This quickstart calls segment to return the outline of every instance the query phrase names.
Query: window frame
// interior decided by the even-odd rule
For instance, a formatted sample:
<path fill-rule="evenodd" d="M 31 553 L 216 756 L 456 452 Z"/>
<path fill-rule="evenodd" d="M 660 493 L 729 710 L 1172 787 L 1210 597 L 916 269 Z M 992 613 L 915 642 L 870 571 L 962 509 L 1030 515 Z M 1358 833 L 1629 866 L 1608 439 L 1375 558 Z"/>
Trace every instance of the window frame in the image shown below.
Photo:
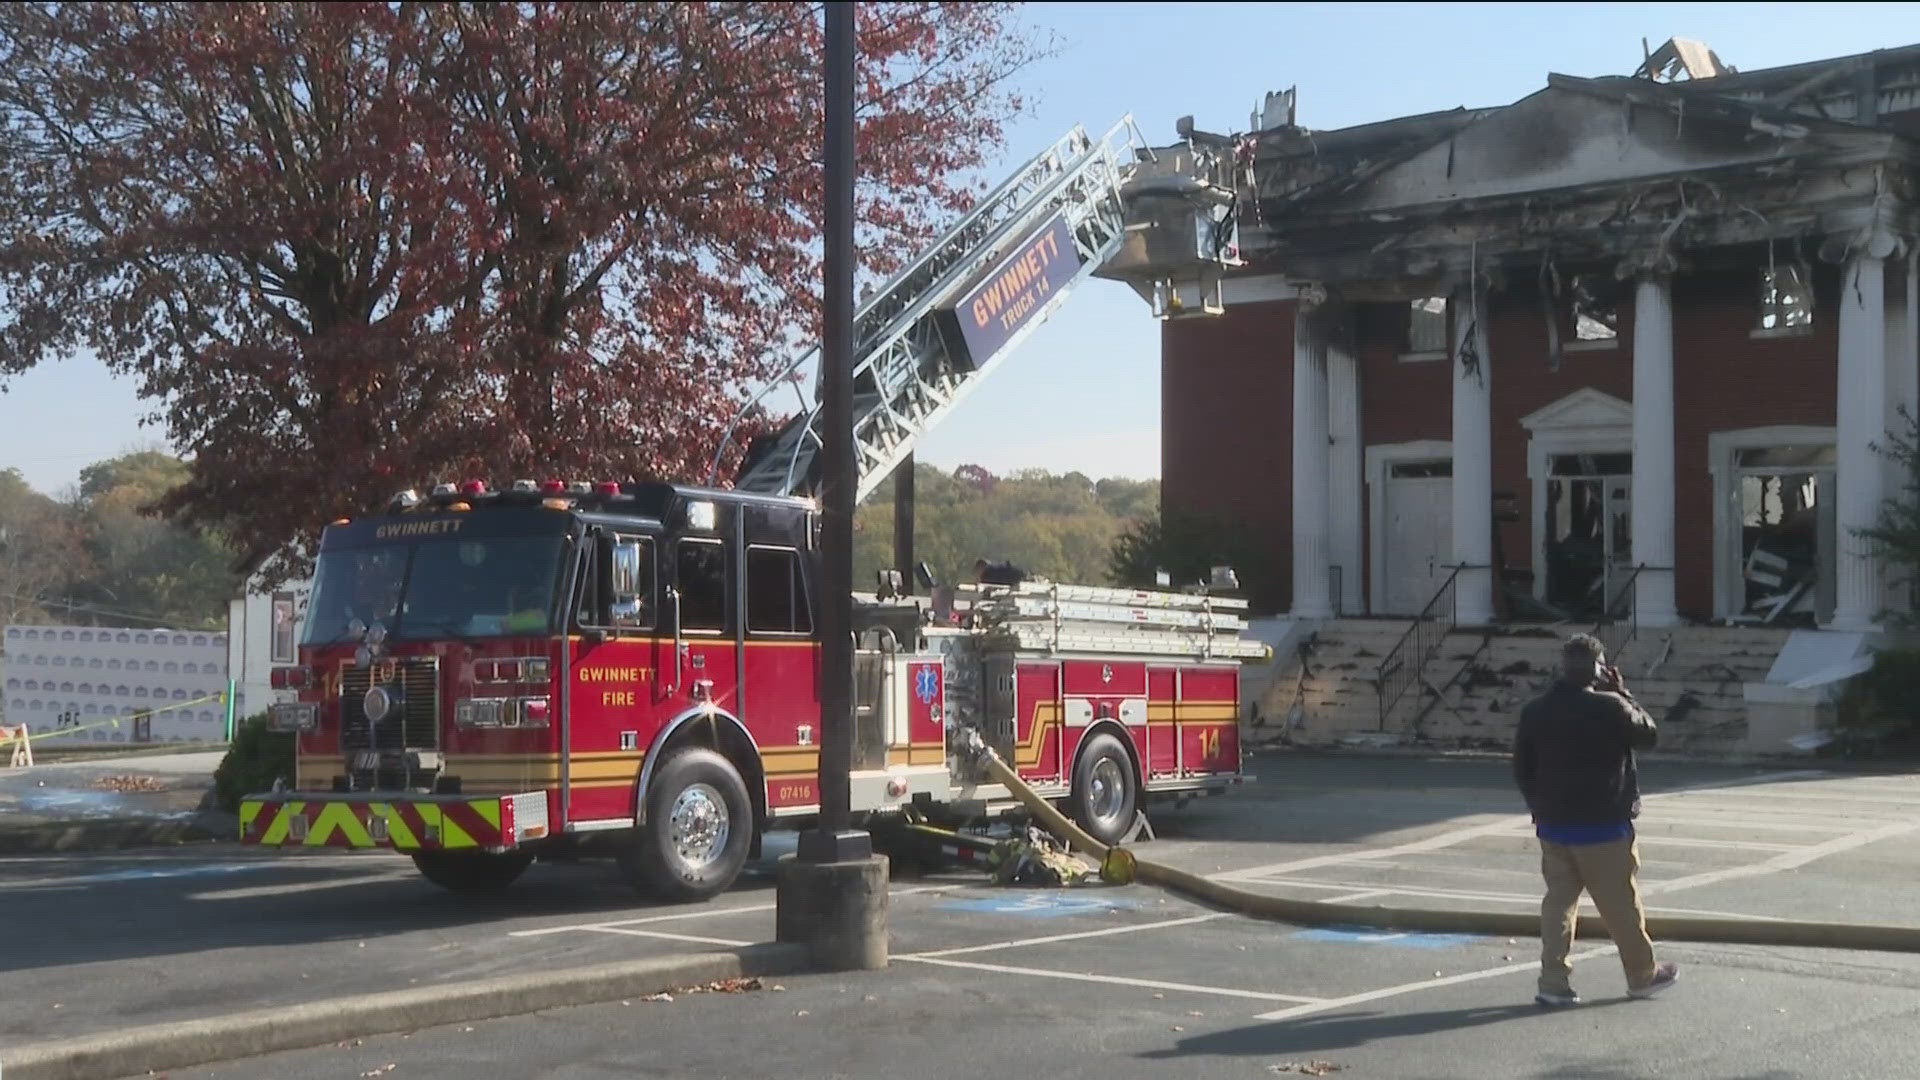
<path fill-rule="evenodd" d="M 730 610 L 728 590 L 734 587 L 726 565 L 730 544 L 722 538 L 697 536 L 680 536 L 675 539 L 674 550 L 675 564 L 673 569 L 675 596 L 674 629 L 683 636 L 723 638 L 729 635 L 727 625 Z M 682 555 L 689 545 L 712 547 L 721 553 L 721 574 L 722 592 L 718 609 L 720 613 L 720 626 L 716 628 L 686 626 L 686 590 L 682 575 Z"/>
<path fill-rule="evenodd" d="M 1451 296 L 1421 296 L 1407 299 L 1401 309 L 1406 321 L 1401 333 L 1397 355 L 1399 361 L 1413 363 L 1447 360 L 1450 354 L 1453 325 L 1453 309 Z M 1441 303 L 1440 317 L 1442 322 L 1441 343 L 1438 349 L 1414 349 L 1413 322 L 1415 304 L 1438 299 Z"/>
<path fill-rule="evenodd" d="M 1818 304 L 1812 268 L 1799 259 L 1775 263 L 1759 270 L 1757 277 L 1758 298 L 1755 322 L 1749 336 L 1760 339 L 1811 335 L 1818 322 Z M 1785 322 L 1786 315 L 1777 299 L 1779 292 L 1772 281 L 1783 267 L 1790 270 L 1796 279 L 1805 298 L 1805 322 L 1790 325 Z M 1766 326 L 1766 320 L 1771 316 L 1778 320 L 1775 326 Z"/>
<path fill-rule="evenodd" d="M 745 602 L 745 630 L 748 637 L 771 637 L 785 639 L 811 639 L 814 634 L 814 620 L 810 602 L 811 597 L 805 571 L 805 560 L 801 549 L 792 545 L 751 543 L 746 546 L 742 565 L 743 591 Z M 754 578 L 752 568 L 753 554 L 758 551 L 784 553 L 792 557 L 787 565 L 790 569 L 789 581 L 792 592 L 790 611 L 797 617 L 804 616 L 806 624 L 804 629 L 773 630 L 757 628 L 754 619 Z"/>

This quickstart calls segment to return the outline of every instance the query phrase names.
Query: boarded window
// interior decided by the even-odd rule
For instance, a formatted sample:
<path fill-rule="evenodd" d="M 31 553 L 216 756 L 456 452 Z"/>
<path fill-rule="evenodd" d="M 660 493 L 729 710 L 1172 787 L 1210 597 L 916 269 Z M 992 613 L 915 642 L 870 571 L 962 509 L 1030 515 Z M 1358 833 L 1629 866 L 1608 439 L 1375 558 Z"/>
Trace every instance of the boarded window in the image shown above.
<path fill-rule="evenodd" d="M 748 625 L 751 632 L 778 633 L 811 633 L 812 625 L 803 581 L 799 551 L 789 548 L 749 547 L 746 562 L 747 583 Z"/>

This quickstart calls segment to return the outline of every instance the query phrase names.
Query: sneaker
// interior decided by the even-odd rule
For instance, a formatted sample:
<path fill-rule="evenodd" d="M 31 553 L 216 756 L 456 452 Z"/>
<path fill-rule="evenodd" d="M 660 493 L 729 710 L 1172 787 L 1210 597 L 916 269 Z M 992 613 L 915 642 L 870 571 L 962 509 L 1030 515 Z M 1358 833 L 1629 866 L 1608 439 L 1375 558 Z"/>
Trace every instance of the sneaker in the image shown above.
<path fill-rule="evenodd" d="M 1629 997 L 1637 999 L 1647 999 L 1655 996 L 1674 985 L 1677 980 L 1677 964 L 1673 962 L 1663 962 L 1657 965 L 1653 980 L 1645 986 L 1629 989 Z"/>
<path fill-rule="evenodd" d="M 1538 992 L 1534 1000 L 1537 1005 L 1549 1008 L 1563 1008 L 1577 1005 L 1581 1003 L 1581 999 L 1576 992 L 1569 990 L 1563 993 Z"/>

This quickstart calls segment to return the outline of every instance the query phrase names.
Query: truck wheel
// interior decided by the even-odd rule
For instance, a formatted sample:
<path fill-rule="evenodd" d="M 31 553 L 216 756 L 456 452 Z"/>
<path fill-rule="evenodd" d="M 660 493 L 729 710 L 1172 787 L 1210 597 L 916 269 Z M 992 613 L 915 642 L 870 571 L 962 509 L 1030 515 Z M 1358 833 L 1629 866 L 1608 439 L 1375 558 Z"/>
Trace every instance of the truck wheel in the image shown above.
<path fill-rule="evenodd" d="M 512 884 L 527 868 L 533 860 L 532 853 L 503 853 L 423 851 L 413 853 L 412 858 L 417 868 L 427 880 L 450 891 L 468 893 L 496 892 Z"/>
<path fill-rule="evenodd" d="M 690 748 L 674 753 L 660 768 L 647 795 L 646 825 L 637 832 L 634 865 L 636 884 L 660 899 L 680 902 L 705 901 L 728 888 L 744 867 L 753 838 L 754 820 L 749 794 L 737 770 L 724 756 L 706 749 Z"/>
<path fill-rule="evenodd" d="M 1074 818 L 1089 835 L 1103 844 L 1115 844 L 1129 831 L 1135 819 L 1138 800 L 1137 782 L 1130 758 L 1123 744 L 1112 734 L 1102 733 L 1090 740 L 1079 755 L 1070 799 Z"/>

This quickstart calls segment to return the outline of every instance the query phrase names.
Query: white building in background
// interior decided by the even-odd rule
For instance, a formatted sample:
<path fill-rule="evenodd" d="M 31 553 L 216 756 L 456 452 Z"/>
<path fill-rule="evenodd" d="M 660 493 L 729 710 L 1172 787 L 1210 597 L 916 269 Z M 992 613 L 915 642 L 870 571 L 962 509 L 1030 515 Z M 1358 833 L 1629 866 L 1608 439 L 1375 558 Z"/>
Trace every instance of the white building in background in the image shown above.
<path fill-rule="evenodd" d="M 275 589 L 260 589 L 256 578 L 245 595 L 230 599 L 226 664 L 235 686 L 235 715 L 236 721 L 266 710 L 276 699 L 269 682 L 272 668 L 291 665 L 297 662 L 297 644 L 306 616 L 311 589 L 311 580 L 286 583 Z"/>
<path fill-rule="evenodd" d="M 82 728 L 68 739 L 96 743 L 222 741 L 225 735 L 228 646 L 226 633 L 142 628 L 53 625 L 12 625 L 5 628 L 0 674 L 8 724 L 27 723 L 38 738 L 64 728 Z"/>

